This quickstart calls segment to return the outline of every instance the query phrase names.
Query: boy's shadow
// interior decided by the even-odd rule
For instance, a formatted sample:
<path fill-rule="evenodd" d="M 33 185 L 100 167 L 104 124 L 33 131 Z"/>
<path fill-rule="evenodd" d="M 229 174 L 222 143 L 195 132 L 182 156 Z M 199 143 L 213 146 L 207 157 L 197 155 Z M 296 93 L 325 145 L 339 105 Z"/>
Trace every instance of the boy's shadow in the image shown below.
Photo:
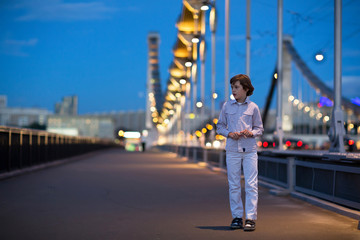
<path fill-rule="evenodd" d="M 232 231 L 235 229 L 232 229 L 228 226 L 197 226 L 197 228 L 207 230 L 223 231 Z"/>

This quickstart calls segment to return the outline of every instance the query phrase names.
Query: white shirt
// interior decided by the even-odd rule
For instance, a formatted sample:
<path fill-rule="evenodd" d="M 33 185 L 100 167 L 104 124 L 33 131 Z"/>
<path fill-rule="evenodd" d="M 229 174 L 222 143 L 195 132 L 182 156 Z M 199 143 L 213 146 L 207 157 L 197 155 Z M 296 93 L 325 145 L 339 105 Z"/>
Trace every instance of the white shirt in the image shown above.
<path fill-rule="evenodd" d="M 256 142 L 255 137 L 262 135 L 264 130 L 262 121 L 260 111 L 257 105 L 253 102 L 246 98 L 244 103 L 240 103 L 235 100 L 232 100 L 225 102 L 221 110 L 219 118 L 217 125 L 217 130 L 218 134 L 228 137 L 229 132 L 238 132 L 242 131 L 246 129 L 252 132 L 253 136 L 246 138 L 242 136 L 237 140 L 227 138 L 225 150 L 232 152 L 251 152 L 257 150 L 257 146 Z"/>

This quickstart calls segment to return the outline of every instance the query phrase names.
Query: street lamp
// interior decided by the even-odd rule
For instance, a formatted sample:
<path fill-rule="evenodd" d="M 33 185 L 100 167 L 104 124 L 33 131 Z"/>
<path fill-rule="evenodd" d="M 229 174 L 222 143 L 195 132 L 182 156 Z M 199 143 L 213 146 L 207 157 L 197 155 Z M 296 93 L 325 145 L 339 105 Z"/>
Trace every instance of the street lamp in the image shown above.
<path fill-rule="evenodd" d="M 323 61 L 324 59 L 324 54 L 321 52 L 319 52 L 315 54 L 315 59 L 319 62 Z"/>

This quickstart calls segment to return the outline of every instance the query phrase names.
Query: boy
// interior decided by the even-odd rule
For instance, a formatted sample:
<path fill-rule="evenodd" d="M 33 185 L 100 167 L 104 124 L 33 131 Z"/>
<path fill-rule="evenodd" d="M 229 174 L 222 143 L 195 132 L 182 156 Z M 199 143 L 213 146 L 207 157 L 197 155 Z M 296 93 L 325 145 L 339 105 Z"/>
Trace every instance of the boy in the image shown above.
<path fill-rule="evenodd" d="M 231 228 L 236 229 L 244 228 L 245 231 L 255 231 L 255 220 L 257 219 L 258 183 L 257 179 L 258 175 L 258 164 L 257 147 L 255 137 L 263 135 L 263 126 L 259 109 L 255 103 L 249 100 L 248 96 L 252 95 L 254 90 L 249 77 L 243 74 L 233 76 L 230 81 L 232 92 L 235 100 L 230 100 L 224 103 L 220 113 L 219 120 L 217 124 L 217 132 L 221 135 L 227 137 L 226 146 L 226 158 L 229 188 L 229 194 L 230 206 L 233 219 L 231 224 Z M 245 204 L 245 223 L 244 227 L 242 217 L 243 217 L 244 209 L 241 197 L 241 167 L 242 163 L 245 181 L 245 191 L 246 195 Z"/>

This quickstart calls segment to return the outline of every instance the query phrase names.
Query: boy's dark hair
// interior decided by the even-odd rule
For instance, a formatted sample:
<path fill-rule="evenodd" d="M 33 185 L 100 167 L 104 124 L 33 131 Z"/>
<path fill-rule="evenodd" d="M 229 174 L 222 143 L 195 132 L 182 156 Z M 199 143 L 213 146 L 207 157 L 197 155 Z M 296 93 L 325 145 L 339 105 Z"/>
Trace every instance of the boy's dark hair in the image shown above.
<path fill-rule="evenodd" d="M 236 83 L 238 81 L 242 86 L 244 90 L 247 90 L 247 96 L 251 96 L 253 94 L 254 88 L 249 77 L 247 75 L 243 74 L 239 74 L 234 76 L 230 79 L 230 84 L 232 85 Z"/>

